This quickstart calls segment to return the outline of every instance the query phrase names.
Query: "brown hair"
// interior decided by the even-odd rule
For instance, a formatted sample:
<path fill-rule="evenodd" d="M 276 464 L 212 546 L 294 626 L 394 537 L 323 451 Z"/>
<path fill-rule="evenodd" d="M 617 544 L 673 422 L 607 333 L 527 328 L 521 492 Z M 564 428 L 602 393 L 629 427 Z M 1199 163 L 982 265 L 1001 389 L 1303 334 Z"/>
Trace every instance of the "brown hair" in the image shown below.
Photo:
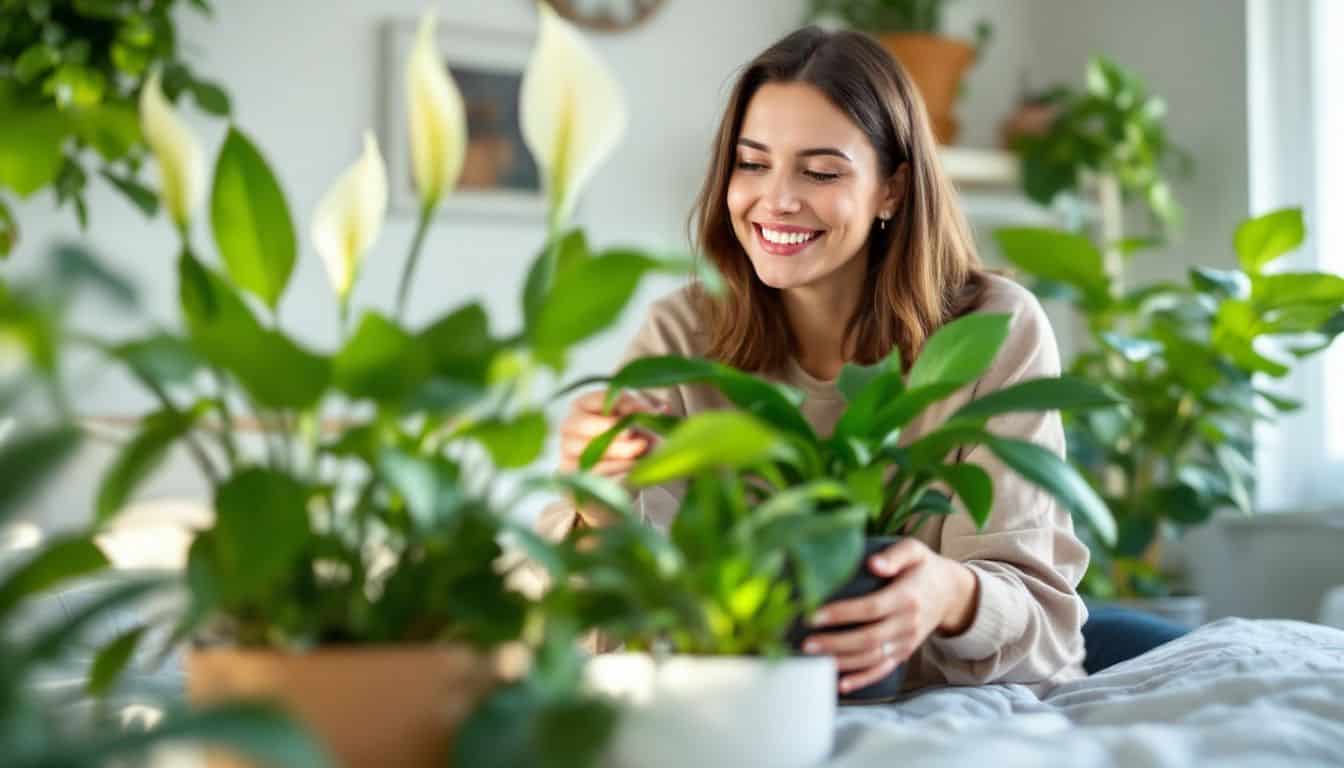
<path fill-rule="evenodd" d="M 879 158 L 881 177 L 889 180 L 904 162 L 910 164 L 897 212 L 884 230 L 874 227 L 868 241 L 866 295 L 848 322 L 845 337 L 855 363 L 873 364 L 898 347 L 907 366 L 915 359 L 927 338 L 944 323 L 978 305 L 983 289 L 981 265 L 954 191 L 941 170 L 924 103 L 904 70 L 875 40 L 861 33 L 806 27 L 783 38 L 749 63 L 735 84 L 715 139 L 710 169 L 691 215 L 692 238 L 726 280 L 728 295 L 716 299 L 700 293 L 709 321 L 709 356 L 747 371 L 776 372 L 783 368 L 794 342 L 778 291 L 760 281 L 733 230 L 725 196 L 735 164 L 736 146 L 747 105 L 761 85 L 772 82 L 802 82 L 816 87 L 865 133 Z"/>

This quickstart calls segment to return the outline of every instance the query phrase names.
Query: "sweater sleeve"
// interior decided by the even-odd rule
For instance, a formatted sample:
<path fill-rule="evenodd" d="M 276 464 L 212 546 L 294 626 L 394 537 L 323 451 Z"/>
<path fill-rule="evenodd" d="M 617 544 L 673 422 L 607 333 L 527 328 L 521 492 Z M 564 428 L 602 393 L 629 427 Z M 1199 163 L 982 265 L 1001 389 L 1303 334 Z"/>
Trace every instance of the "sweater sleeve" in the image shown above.
<path fill-rule="evenodd" d="M 960 460 L 976 464 L 990 474 L 994 488 L 993 510 L 983 530 L 977 530 L 968 513 L 947 516 L 939 538 L 939 553 L 967 565 L 978 581 L 978 606 L 970 627 L 957 636 L 931 636 L 923 656 L 952 684 L 976 684 L 988 682 L 1043 683 L 1083 658 L 1081 627 L 1088 613 L 1076 590 L 1088 564 L 1089 552 L 1075 533 L 1069 512 L 1047 493 L 1009 469 L 981 445 L 967 451 Z M 1013 309 L 1010 336 L 991 367 L 973 388 L 975 397 L 1030 379 L 1060 375 L 1060 362 L 1054 335 L 1039 303 L 1023 289 Z M 1066 445 L 1058 411 L 1008 414 L 990 419 L 987 429 L 998 436 L 1031 441 L 1064 458 Z"/>

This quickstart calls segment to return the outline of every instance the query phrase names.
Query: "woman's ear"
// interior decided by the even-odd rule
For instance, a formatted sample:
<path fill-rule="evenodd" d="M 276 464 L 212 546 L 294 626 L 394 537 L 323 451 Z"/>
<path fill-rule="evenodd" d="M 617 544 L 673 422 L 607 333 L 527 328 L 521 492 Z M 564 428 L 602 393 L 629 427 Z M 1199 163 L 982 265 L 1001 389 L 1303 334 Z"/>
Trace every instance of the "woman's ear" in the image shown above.
<path fill-rule="evenodd" d="M 904 200 L 905 191 L 907 187 L 910 170 L 908 161 L 901 163 L 894 174 L 886 181 L 883 187 L 883 196 L 878 208 L 880 218 L 889 219 L 899 210 Z"/>

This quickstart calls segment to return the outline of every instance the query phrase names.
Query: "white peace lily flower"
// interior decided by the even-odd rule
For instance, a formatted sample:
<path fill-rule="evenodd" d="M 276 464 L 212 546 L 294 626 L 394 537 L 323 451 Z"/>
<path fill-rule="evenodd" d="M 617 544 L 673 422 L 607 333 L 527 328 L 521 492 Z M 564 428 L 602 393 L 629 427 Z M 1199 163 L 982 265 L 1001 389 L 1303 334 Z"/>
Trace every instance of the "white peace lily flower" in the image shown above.
<path fill-rule="evenodd" d="M 155 155 L 159 168 L 162 201 L 176 224 L 183 229 L 187 228 L 193 214 L 203 203 L 206 190 L 206 171 L 205 159 L 200 143 L 162 92 L 159 73 L 155 71 L 149 77 L 142 88 L 139 102 L 141 127 L 145 140 Z"/>
<path fill-rule="evenodd" d="M 348 298 L 364 256 L 379 234 L 386 212 L 388 197 L 386 169 L 373 133 L 365 133 L 363 153 L 357 162 L 345 171 L 324 196 L 314 214 L 311 235 L 315 247 L 323 261 L 334 290 L 342 303 Z"/>
<path fill-rule="evenodd" d="M 413 175 L 424 207 L 431 207 L 455 187 L 463 169 L 467 145 L 466 111 L 461 93 L 450 76 L 437 48 L 435 34 L 436 16 L 430 11 L 425 14 L 420 23 L 414 48 L 407 62 L 406 79 L 408 118 Z"/>
<path fill-rule="evenodd" d="M 520 101 L 522 135 L 542 174 L 549 199 L 551 229 L 557 229 L 571 217 L 581 190 L 619 143 L 627 124 L 627 114 L 619 83 L 577 29 L 544 3 L 538 3 L 540 20 L 538 39 L 522 81 Z"/>

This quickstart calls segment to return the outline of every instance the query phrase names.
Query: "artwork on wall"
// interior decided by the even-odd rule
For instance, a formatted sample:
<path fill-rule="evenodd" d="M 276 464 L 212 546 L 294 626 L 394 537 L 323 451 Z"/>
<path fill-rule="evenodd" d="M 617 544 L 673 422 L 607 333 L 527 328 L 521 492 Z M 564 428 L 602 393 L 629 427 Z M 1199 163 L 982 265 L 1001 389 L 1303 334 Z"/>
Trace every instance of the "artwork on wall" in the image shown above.
<path fill-rule="evenodd" d="M 665 0 L 548 0 L 552 6 L 563 16 L 581 25 L 603 31 L 620 31 L 629 29 L 647 20 L 663 4 Z"/>
<path fill-rule="evenodd" d="M 438 28 L 438 46 L 465 102 L 468 126 L 468 149 L 457 193 L 449 197 L 441 207 L 444 212 L 470 215 L 531 217 L 541 222 L 545 208 L 539 171 L 522 140 L 518 105 L 522 76 L 526 67 L 532 41 L 529 31 L 486 27 L 469 27 L 444 21 Z M 383 117 L 382 124 L 388 175 L 390 205 L 397 211 L 416 213 L 419 203 L 412 176 L 406 120 L 404 74 L 399 63 L 406 61 L 414 42 L 415 24 L 407 21 L 393 21 L 384 26 L 384 67 L 379 83 Z"/>

